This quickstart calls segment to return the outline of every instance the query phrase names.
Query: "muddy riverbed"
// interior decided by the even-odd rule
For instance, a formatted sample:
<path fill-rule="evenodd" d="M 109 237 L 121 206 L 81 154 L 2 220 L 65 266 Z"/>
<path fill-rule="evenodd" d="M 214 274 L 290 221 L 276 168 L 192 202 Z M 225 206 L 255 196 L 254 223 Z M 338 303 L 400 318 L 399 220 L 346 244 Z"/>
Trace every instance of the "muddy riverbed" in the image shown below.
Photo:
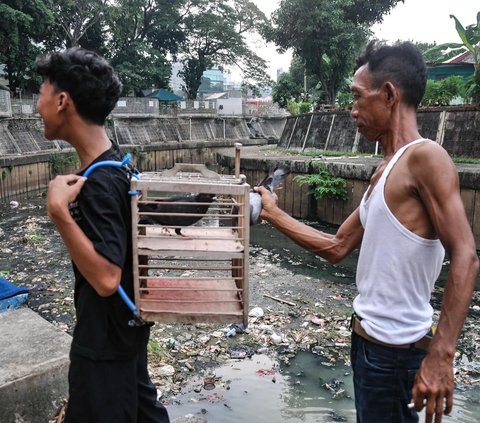
<path fill-rule="evenodd" d="M 296 361 L 299 354 L 313 354 L 323 367 L 349 366 L 349 319 L 354 294 L 354 261 L 332 266 L 315 256 L 304 252 L 266 224 L 252 229 L 250 263 L 250 309 L 262 314 L 250 317 L 248 327 L 244 332 L 240 327 L 208 325 L 155 324 L 150 345 L 150 371 L 163 402 L 180 416 L 183 403 L 206 400 L 196 408 L 211 423 L 224 423 L 209 416 L 208 409 L 216 402 L 228 407 L 214 395 L 208 400 L 210 381 L 228 392 L 235 383 L 216 374 L 216 368 L 245 360 L 264 360 L 269 357 L 271 366 L 264 364 L 260 371 L 260 377 L 280 380 L 280 375 L 275 368 L 286 368 Z M 27 306 L 60 329 L 71 334 L 75 319 L 73 304 L 73 276 L 69 260 L 60 238 L 46 215 L 43 197 L 39 195 L 28 199 L 17 198 L 0 206 L 0 274 L 15 284 L 31 288 Z M 455 360 L 457 390 L 477 389 L 480 384 L 479 350 L 480 346 L 480 296 L 477 290 L 472 301 Z M 330 393 L 329 400 L 344 401 L 343 388 L 329 382 L 319 388 Z M 437 319 L 443 290 L 441 284 L 435 290 L 432 301 Z M 349 421 L 336 419 L 311 421 Z M 244 421 L 240 417 L 231 421 Z M 306 391 L 304 397 L 308 397 L 311 393 Z"/>

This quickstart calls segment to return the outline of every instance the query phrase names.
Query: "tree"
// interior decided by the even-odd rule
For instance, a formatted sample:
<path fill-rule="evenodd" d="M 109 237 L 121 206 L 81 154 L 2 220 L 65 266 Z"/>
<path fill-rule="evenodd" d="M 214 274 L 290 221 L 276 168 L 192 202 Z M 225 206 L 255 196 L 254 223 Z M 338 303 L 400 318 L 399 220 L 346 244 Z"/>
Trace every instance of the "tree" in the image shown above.
<path fill-rule="evenodd" d="M 316 88 L 320 82 L 317 76 L 310 73 L 306 68 L 305 63 L 303 59 L 297 56 L 293 56 L 291 63 L 290 62 L 289 72 L 295 84 L 301 87 L 301 94 L 297 98 L 303 97 L 303 99 L 312 98 L 316 96 Z"/>
<path fill-rule="evenodd" d="M 289 100 L 300 102 L 308 99 L 313 102 L 318 100 L 319 95 L 317 89 L 319 82 L 318 78 L 314 75 L 307 73 L 303 59 L 295 55 L 292 59 L 288 72 L 281 74 L 276 83 L 273 83 L 272 88 L 272 97 L 274 102 L 278 103 L 280 107 L 286 108 Z"/>
<path fill-rule="evenodd" d="M 271 41 L 275 42 L 281 52 L 292 47 L 294 54 L 303 59 L 308 72 L 315 76 L 320 80 L 328 101 L 334 103 L 337 93 L 345 83 L 345 77 L 351 72 L 354 62 L 354 58 L 365 43 L 370 33 L 369 28 L 373 23 L 381 21 L 383 15 L 389 11 L 399 0 L 282 0 L 279 7 L 272 17 L 273 23 L 272 29 L 266 28 L 265 36 Z"/>
<path fill-rule="evenodd" d="M 227 0 L 197 0 L 183 22 L 183 31 L 186 37 L 185 42 L 181 44 L 179 54 L 184 68 L 178 74 L 184 81 L 184 89 L 189 99 L 195 99 L 202 80 L 202 76 L 204 71 L 215 66 L 236 66 L 240 68 L 246 79 L 264 81 L 269 78 L 265 72 L 266 65 L 265 61 L 256 55 L 248 46 L 245 38 L 246 34 L 260 32 L 267 23 L 265 15 L 249 0 L 238 0 L 233 3 Z"/>
<path fill-rule="evenodd" d="M 124 86 L 124 93 L 133 92 L 139 96 L 143 89 L 151 87 L 166 87 L 170 78 L 171 66 L 167 58 L 168 54 L 177 55 L 177 45 L 184 40 L 184 35 L 179 25 L 183 18 L 181 12 L 189 9 L 190 2 L 186 0 L 117 0 L 106 12 L 105 23 L 111 34 L 107 42 L 107 56 L 116 70 Z"/>
<path fill-rule="evenodd" d="M 63 0 L 54 2 L 55 25 L 52 29 L 50 40 L 50 47 L 68 48 L 76 46 L 80 46 L 85 47 L 81 44 L 80 40 L 85 37 L 89 30 L 97 24 L 97 31 L 99 28 L 98 24 L 103 20 L 105 12 L 109 4 L 109 0 Z"/>
<path fill-rule="evenodd" d="M 5 0 L 0 3 L 0 14 L 1 18 L 0 35 L 0 63 L 6 63 L 6 72 L 10 90 L 14 93 L 19 89 L 29 88 L 32 84 L 33 73 L 32 69 L 35 58 L 40 50 L 38 45 L 43 39 L 44 33 L 53 22 L 52 4 L 50 0 L 23 1 L 21 0 Z"/>
<path fill-rule="evenodd" d="M 287 72 L 280 75 L 276 83 L 273 84 L 272 89 L 272 97 L 273 101 L 283 108 L 287 108 L 288 101 L 294 99 L 294 100 L 298 99 L 301 95 L 302 91 L 302 86 L 295 82 L 290 73 Z"/>

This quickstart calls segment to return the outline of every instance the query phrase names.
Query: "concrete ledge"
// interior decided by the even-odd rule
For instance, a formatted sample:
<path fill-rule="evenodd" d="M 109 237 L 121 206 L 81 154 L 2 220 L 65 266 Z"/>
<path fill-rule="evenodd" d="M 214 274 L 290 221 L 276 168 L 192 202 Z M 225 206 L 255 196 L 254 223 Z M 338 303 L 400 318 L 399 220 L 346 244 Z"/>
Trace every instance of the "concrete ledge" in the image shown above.
<path fill-rule="evenodd" d="M 71 337 L 67 334 L 59 330 L 28 308 L 23 308 L 0 314 L 0 423 L 44 423 L 53 418 L 57 409 L 61 404 L 62 398 L 66 398 L 68 393 L 67 376 L 68 372 Z"/>

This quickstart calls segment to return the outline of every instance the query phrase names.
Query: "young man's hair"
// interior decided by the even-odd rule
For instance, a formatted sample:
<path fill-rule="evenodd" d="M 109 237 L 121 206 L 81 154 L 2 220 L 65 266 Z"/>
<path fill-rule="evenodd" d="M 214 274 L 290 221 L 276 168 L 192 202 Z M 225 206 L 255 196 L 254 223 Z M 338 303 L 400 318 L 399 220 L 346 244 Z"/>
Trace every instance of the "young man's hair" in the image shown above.
<path fill-rule="evenodd" d="M 59 52 L 56 52 L 44 57 L 38 58 L 36 62 L 36 68 L 38 73 L 52 84 L 57 92 L 64 91 L 68 92 L 74 103 L 78 114 L 86 120 L 94 124 L 103 125 L 107 117 L 115 106 L 122 90 L 122 85 L 110 64 L 102 57 L 95 52 L 76 47 Z"/>
<path fill-rule="evenodd" d="M 369 71 L 372 76 L 372 83 L 374 88 L 378 88 L 385 82 L 390 81 L 401 90 L 405 103 L 414 107 L 418 108 L 425 92 L 426 82 L 426 66 L 421 53 L 412 43 L 408 42 L 398 43 L 392 46 L 386 45 L 374 39 L 368 44 L 364 53 L 357 59 L 355 71 L 366 63 Z"/>

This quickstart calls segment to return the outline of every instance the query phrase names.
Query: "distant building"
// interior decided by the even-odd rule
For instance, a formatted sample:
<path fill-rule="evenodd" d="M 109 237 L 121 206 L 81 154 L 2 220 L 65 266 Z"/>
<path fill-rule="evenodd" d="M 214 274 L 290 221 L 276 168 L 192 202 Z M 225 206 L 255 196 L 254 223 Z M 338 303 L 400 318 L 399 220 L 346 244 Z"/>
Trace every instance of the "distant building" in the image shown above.
<path fill-rule="evenodd" d="M 205 70 L 202 76 L 202 82 L 198 91 L 198 98 L 202 98 L 209 94 L 221 92 L 225 92 L 225 88 L 224 83 L 225 79 L 223 70 L 219 68 L 213 68 L 211 69 Z M 183 68 L 182 63 L 177 62 L 172 65 L 172 72 L 170 80 L 170 87 L 174 93 L 181 96 L 185 96 L 185 93 L 182 88 L 185 84 L 182 78 L 178 74 Z"/>
<path fill-rule="evenodd" d="M 440 80 L 450 76 L 461 76 L 465 81 L 475 72 L 474 66 L 473 55 L 469 50 L 441 63 L 434 65 L 427 65 L 427 79 L 434 80 Z"/>
<path fill-rule="evenodd" d="M 287 72 L 282 68 L 277 68 L 276 73 L 276 80 L 277 82 L 279 78 L 283 73 Z"/>
<path fill-rule="evenodd" d="M 172 64 L 172 70 L 170 82 L 170 86 L 173 92 L 178 95 L 183 96 L 185 94 L 182 88 L 184 84 L 183 79 L 177 74 L 183 69 L 183 65 L 177 62 Z"/>
<path fill-rule="evenodd" d="M 198 95 L 202 97 L 209 93 L 216 93 L 224 91 L 224 78 L 223 69 L 217 68 L 212 68 L 204 71 L 202 77 L 202 82 L 200 86 L 198 91 Z"/>

